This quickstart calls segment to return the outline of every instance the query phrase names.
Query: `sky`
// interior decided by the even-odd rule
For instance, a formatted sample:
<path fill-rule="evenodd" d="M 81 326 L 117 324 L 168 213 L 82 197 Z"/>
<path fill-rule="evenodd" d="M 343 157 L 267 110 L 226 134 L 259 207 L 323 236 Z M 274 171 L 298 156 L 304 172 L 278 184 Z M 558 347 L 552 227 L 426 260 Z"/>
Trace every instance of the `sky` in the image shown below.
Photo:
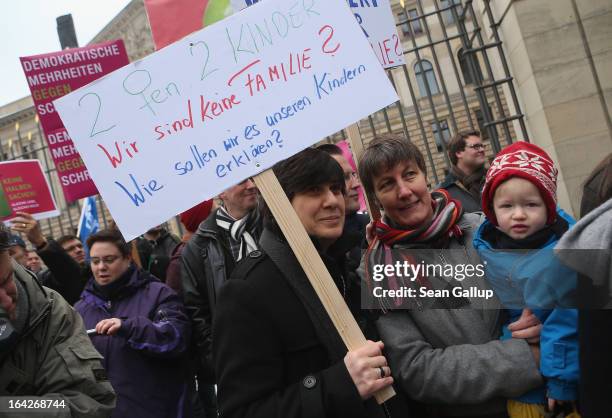
<path fill-rule="evenodd" d="M 71 13 L 80 47 L 84 46 L 97 35 L 131 0 L 0 0 L 0 14 L 3 18 L 0 27 L 0 106 L 4 105 L 29 95 L 30 92 L 18 57 L 41 54 L 61 50 L 57 31 L 56 17 Z"/>

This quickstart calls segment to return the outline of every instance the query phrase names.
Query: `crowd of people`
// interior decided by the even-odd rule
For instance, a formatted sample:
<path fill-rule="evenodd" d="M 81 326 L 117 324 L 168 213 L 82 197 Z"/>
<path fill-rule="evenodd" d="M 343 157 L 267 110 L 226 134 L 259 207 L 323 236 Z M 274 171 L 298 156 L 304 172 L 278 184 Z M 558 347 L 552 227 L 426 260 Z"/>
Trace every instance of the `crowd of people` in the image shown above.
<path fill-rule="evenodd" d="M 23 211 L 0 228 L 0 396 L 27 396 L 66 402 L 57 412 L 66 416 L 278 418 L 452 417 L 527 418 L 580 413 L 584 417 L 604 417 L 612 409 L 612 401 L 600 383 L 610 378 L 610 311 L 576 309 L 609 307 L 612 290 L 612 154 L 603 160 L 586 181 L 578 223 L 559 206 L 556 199 L 557 168 L 542 148 L 526 142 L 514 142 L 487 161 L 484 143 L 477 131 L 458 133 L 447 146 L 452 167 L 442 184 L 430 188 L 425 161 L 418 147 L 397 134 L 374 137 L 355 167 L 333 143 L 306 149 L 272 167 L 277 179 L 368 343 L 349 351 L 252 178 L 247 179 L 179 216 L 185 232 L 181 239 L 158 225 L 130 243 L 113 227 L 91 234 L 84 243 L 74 235 L 45 237 L 33 216 Z M 403 279 L 392 274 L 387 276 L 391 288 L 426 289 L 409 300 L 382 298 L 365 308 L 363 297 L 374 284 L 372 267 L 398 263 L 427 263 L 450 267 L 483 264 L 485 274 L 466 280 L 438 275 Z M 359 211 L 361 186 L 383 215 L 376 220 Z M 450 288 L 494 289 L 493 299 L 454 294 Z M 394 388 L 396 395 L 380 405 L 373 396 L 384 388 Z"/>

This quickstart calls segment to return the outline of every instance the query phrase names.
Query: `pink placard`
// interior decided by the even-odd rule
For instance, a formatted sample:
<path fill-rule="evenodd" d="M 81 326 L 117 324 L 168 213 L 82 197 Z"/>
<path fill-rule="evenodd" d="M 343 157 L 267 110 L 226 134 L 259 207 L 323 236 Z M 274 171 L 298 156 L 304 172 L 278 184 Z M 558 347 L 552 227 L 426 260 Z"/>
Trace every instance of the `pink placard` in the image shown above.
<path fill-rule="evenodd" d="M 88 171 L 80 155 L 74 146 L 72 140 L 65 128 L 61 127 L 60 129 L 53 130 L 47 133 L 47 138 L 49 149 L 55 164 L 57 170 L 57 174 L 64 192 L 65 196 L 68 201 L 73 201 L 99 193 L 91 178 Z"/>
<path fill-rule="evenodd" d="M 123 40 L 116 40 L 85 47 L 20 58 L 23 69 L 30 88 L 37 113 L 46 136 L 52 156 L 60 177 L 60 182 L 67 200 L 72 201 L 95 194 L 97 190 L 72 143 L 65 130 L 62 122 L 54 107 L 52 101 L 73 91 L 129 63 Z M 95 102 L 95 96 L 89 99 Z"/>
<path fill-rule="evenodd" d="M 204 26 L 204 16 L 209 0 L 144 0 L 145 9 L 147 13 L 156 50 L 160 49 L 180 39 Z"/>
<path fill-rule="evenodd" d="M 49 185 L 38 160 L 17 160 L 11 161 L 0 162 L 0 181 L 2 188 L 2 196 L 3 204 L 8 206 L 12 213 L 2 219 L 4 220 L 11 219 L 16 211 L 28 212 L 38 219 L 60 215 L 58 211 L 50 190 Z"/>

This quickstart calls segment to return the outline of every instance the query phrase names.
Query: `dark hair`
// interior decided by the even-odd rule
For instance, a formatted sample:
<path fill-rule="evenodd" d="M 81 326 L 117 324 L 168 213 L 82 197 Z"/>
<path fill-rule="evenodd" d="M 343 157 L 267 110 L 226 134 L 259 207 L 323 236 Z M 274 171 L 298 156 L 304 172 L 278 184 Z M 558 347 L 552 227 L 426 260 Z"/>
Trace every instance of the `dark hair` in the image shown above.
<path fill-rule="evenodd" d="M 415 163 L 425 176 L 427 176 L 425 161 L 423 156 L 418 147 L 413 144 L 401 135 L 395 134 L 385 134 L 376 137 L 370 142 L 362 156 L 359 163 L 359 174 L 361 182 L 367 194 L 374 197 L 374 189 L 373 178 L 382 172 L 390 169 L 403 162 L 411 161 Z"/>
<path fill-rule="evenodd" d="M 343 156 L 343 153 L 341 148 L 335 144 L 326 143 L 318 146 L 315 148 L 317 149 L 325 152 L 332 156 L 335 155 Z"/>
<path fill-rule="evenodd" d="M 581 204 L 581 216 L 585 216 L 591 210 L 612 198 L 612 153 L 611 153 L 602 160 L 588 176 L 583 185 L 583 201 Z M 584 200 L 590 200 L 587 202 Z"/>
<path fill-rule="evenodd" d="M 118 231 L 109 229 L 105 229 L 97 232 L 89 236 L 86 241 L 87 245 L 90 250 L 95 243 L 100 242 L 104 243 L 105 242 L 110 243 L 116 246 L 119 250 L 121 254 L 124 258 L 131 254 L 131 249 L 130 245 L 126 243 L 122 236 Z"/>
<path fill-rule="evenodd" d="M 318 149 L 308 148 L 285 160 L 279 162 L 273 166 L 273 171 L 290 202 L 296 194 L 306 191 L 316 186 L 327 184 L 332 184 L 336 186 L 345 194 L 346 192 L 343 172 L 339 164 L 327 153 Z M 279 234 L 281 233 L 268 207 L 263 200 L 260 203 L 265 225 Z"/>
<path fill-rule="evenodd" d="M 56 241 L 59 245 L 63 247 L 64 244 L 75 239 L 80 241 L 80 240 L 77 236 L 70 234 L 66 234 L 68 235 L 64 235 L 58 238 Z"/>
<path fill-rule="evenodd" d="M 458 161 L 456 154 L 465 150 L 466 144 L 466 139 L 471 136 L 476 136 L 480 138 L 482 136 L 478 130 L 473 130 L 469 131 L 462 131 L 455 134 L 447 146 L 448 155 L 453 165 L 456 165 Z"/>

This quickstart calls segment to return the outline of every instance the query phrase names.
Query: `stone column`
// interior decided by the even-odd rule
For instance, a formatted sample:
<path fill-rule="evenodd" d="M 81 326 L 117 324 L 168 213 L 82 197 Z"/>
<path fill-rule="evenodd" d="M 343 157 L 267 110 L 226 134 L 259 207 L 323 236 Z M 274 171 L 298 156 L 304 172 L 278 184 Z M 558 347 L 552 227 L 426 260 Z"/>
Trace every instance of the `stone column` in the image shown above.
<path fill-rule="evenodd" d="M 532 142 L 544 148 L 558 164 L 560 170 L 558 192 L 560 206 L 577 216 L 579 212 L 582 183 L 591 170 L 612 150 L 612 124 L 609 117 L 612 112 L 612 0 L 508 0 L 491 2 L 497 21 L 503 16 L 500 32 L 521 100 Z"/>

